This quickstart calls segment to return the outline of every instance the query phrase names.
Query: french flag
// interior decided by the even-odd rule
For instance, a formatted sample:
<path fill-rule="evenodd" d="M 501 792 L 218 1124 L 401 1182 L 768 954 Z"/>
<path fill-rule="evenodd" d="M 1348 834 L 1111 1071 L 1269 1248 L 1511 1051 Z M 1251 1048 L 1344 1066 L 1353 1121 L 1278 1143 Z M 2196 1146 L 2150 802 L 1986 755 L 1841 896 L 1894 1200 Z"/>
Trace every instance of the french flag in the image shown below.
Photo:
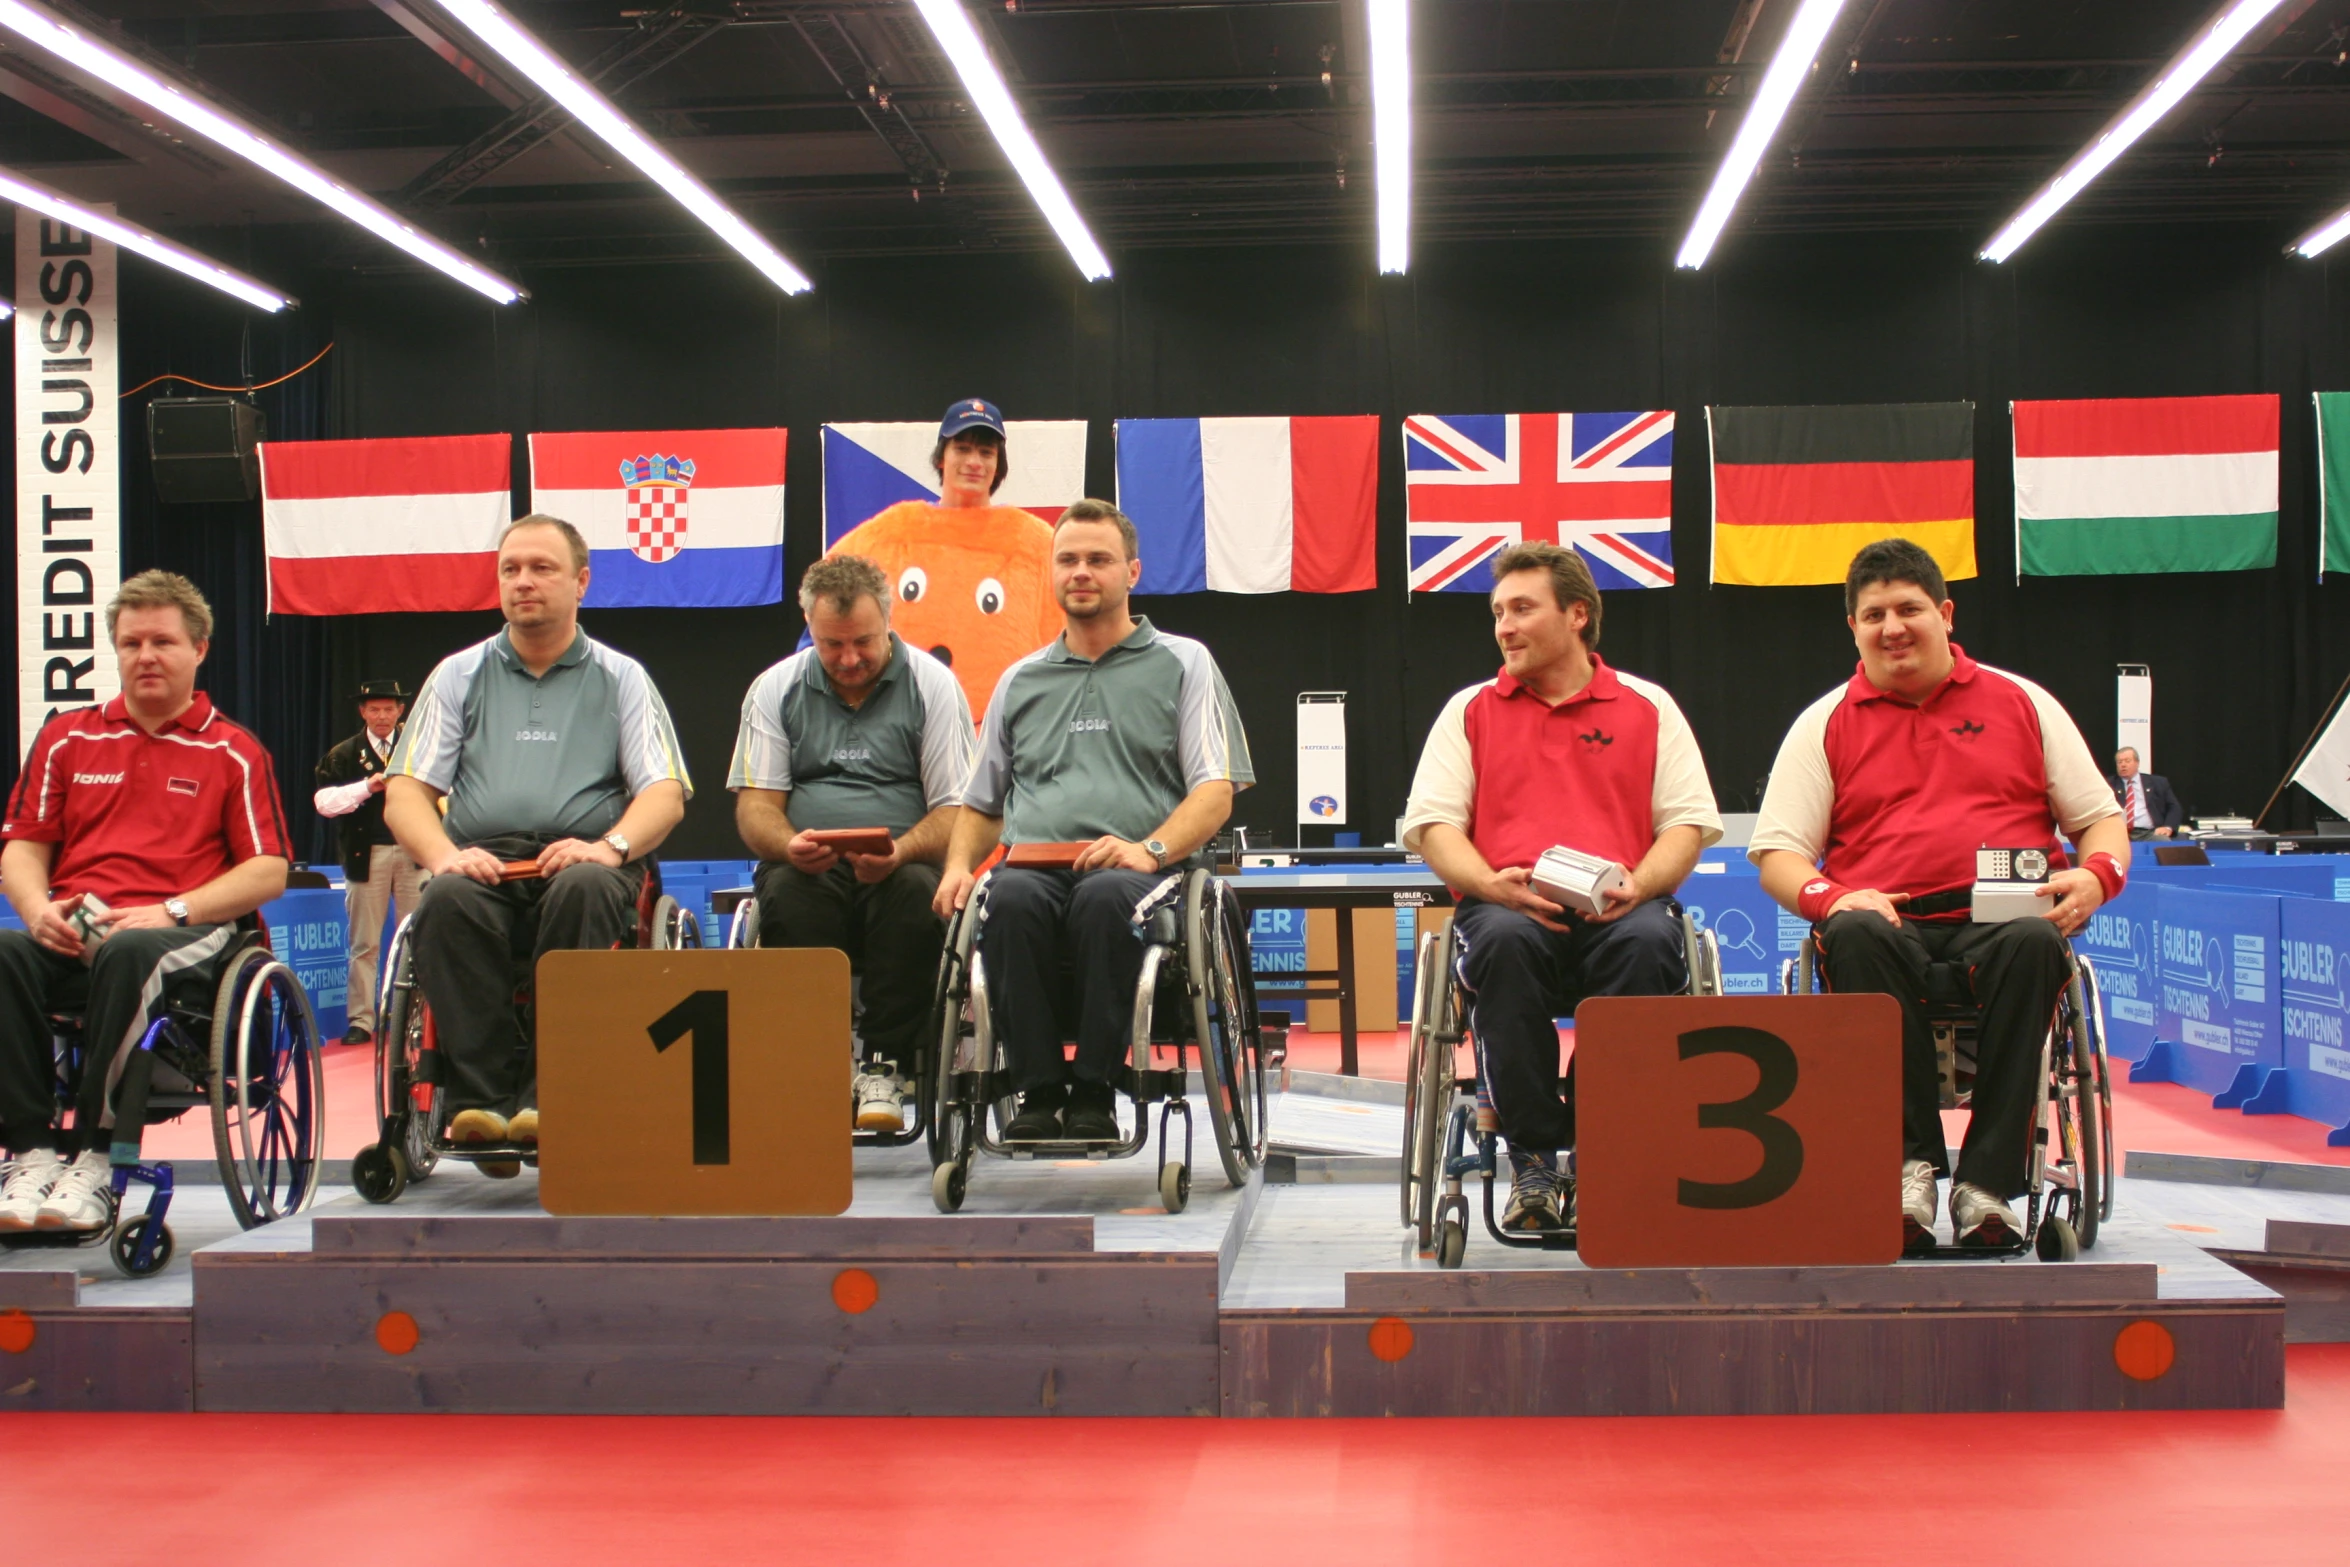
<path fill-rule="evenodd" d="M 1136 592 L 1347 592 L 1376 588 L 1377 416 L 1122 419 L 1115 424 L 1118 504 L 1135 522 L 1144 567 Z"/>
<path fill-rule="evenodd" d="M 262 443 L 259 450 L 271 613 L 318 615 L 482 610 L 497 607 L 496 542 L 511 517 L 511 437 L 502 435 Z"/>
<path fill-rule="evenodd" d="M 533 434 L 530 439 L 532 509 L 573 523 L 588 540 L 593 578 L 588 602 L 599 607 L 734 607 L 772 604 L 782 600 L 786 432 L 783 428 Z"/>

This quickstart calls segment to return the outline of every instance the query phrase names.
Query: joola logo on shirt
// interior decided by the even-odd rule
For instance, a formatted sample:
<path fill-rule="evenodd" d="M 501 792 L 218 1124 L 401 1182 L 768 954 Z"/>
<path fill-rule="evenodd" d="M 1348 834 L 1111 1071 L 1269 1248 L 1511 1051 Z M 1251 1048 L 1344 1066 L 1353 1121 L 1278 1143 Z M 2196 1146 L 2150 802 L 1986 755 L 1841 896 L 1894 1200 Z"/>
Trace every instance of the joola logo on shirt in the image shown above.
<path fill-rule="evenodd" d="M 542 730 L 526 729 L 516 731 L 516 740 L 520 742 L 559 742 L 559 733 L 552 730 Z"/>
<path fill-rule="evenodd" d="M 869 747 L 845 747 L 834 750 L 830 759 L 837 764 L 873 761 L 873 753 Z"/>
<path fill-rule="evenodd" d="M 1949 732 L 1962 741 L 1970 743 L 1985 733 L 1985 724 L 1973 721 L 1964 721 L 1952 727 Z"/>
<path fill-rule="evenodd" d="M 110 785 L 122 783 L 126 775 L 122 773 L 82 773 L 78 772 L 73 775 L 73 783 L 85 785 Z"/>
<path fill-rule="evenodd" d="M 1613 744 L 1613 737 L 1606 734 L 1595 727 L 1592 731 L 1577 735 L 1578 739 L 1584 743 L 1588 751 L 1596 753 Z"/>
<path fill-rule="evenodd" d="M 1072 734 L 1092 732 L 1107 732 L 1112 728 L 1111 721 L 1105 717 L 1080 717 L 1071 721 L 1068 732 Z"/>

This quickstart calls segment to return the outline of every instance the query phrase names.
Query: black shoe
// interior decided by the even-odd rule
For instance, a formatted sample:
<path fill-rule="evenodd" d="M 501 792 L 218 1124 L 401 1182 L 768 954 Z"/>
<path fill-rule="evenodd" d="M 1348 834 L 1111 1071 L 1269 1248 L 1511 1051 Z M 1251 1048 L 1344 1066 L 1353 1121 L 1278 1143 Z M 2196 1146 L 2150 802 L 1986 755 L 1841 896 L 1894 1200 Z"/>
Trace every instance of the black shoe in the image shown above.
<path fill-rule="evenodd" d="M 1038 1142 L 1059 1140 L 1062 1136 L 1062 1108 L 1067 1098 L 1066 1089 L 1057 1086 L 1023 1093 L 1019 1097 L 1019 1110 L 1005 1130 L 1004 1137 L 1007 1142 Z"/>
<path fill-rule="evenodd" d="M 1069 1140 L 1091 1142 L 1118 1142 L 1122 1137 L 1114 1114 L 1115 1091 L 1105 1084 L 1078 1084 L 1070 1092 L 1068 1107 L 1063 1117 L 1064 1134 Z"/>
<path fill-rule="evenodd" d="M 346 1045 L 366 1045 L 372 1042 L 371 1030 L 363 1026 L 350 1025 L 342 1037 L 342 1043 Z"/>

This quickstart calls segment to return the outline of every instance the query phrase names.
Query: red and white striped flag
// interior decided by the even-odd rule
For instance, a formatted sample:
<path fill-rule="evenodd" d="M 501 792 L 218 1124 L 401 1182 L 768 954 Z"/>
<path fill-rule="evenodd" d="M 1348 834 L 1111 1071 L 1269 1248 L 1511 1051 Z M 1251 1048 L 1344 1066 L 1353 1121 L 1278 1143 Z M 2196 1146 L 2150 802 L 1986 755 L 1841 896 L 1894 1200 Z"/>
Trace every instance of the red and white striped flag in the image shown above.
<path fill-rule="evenodd" d="M 263 513 L 272 613 L 324 615 L 496 608 L 496 547 L 511 514 L 511 436 L 498 434 L 427 438 L 261 443 Z"/>

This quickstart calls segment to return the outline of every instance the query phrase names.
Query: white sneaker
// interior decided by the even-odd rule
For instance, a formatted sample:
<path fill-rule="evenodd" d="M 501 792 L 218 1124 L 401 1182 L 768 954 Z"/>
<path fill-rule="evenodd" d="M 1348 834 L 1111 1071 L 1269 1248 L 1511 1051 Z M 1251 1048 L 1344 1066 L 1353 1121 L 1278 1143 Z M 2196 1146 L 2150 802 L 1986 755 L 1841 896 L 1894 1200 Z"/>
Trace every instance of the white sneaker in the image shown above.
<path fill-rule="evenodd" d="M 1961 1246 L 2000 1247 L 2016 1244 L 2023 1232 L 2020 1220 L 2004 1203 L 1985 1189 L 1970 1183 L 1954 1183 L 1950 1195 L 1951 1216 Z"/>
<path fill-rule="evenodd" d="M 111 1187 L 111 1161 L 106 1151 L 85 1151 L 61 1173 L 36 1215 L 35 1227 L 42 1230 L 94 1231 L 109 1227 L 115 1215 L 115 1199 Z"/>
<path fill-rule="evenodd" d="M 857 1073 L 853 1084 L 856 1104 L 855 1126 L 860 1131 L 894 1133 L 904 1130 L 903 1109 L 906 1091 L 902 1079 L 892 1070 L 871 1070 Z M 875 1063 L 880 1067 L 888 1067 L 890 1063 Z"/>
<path fill-rule="evenodd" d="M 0 1189 L 0 1232 L 19 1232 L 33 1230 L 40 1207 L 66 1168 L 64 1161 L 53 1149 L 40 1149 L 23 1154 L 15 1161 L 4 1187 Z"/>
<path fill-rule="evenodd" d="M 1937 1205 L 1937 1177 L 1933 1164 L 1920 1160 L 1904 1161 L 1901 1174 L 1902 1211 L 1904 1224 L 1904 1251 L 1932 1244 Z"/>

